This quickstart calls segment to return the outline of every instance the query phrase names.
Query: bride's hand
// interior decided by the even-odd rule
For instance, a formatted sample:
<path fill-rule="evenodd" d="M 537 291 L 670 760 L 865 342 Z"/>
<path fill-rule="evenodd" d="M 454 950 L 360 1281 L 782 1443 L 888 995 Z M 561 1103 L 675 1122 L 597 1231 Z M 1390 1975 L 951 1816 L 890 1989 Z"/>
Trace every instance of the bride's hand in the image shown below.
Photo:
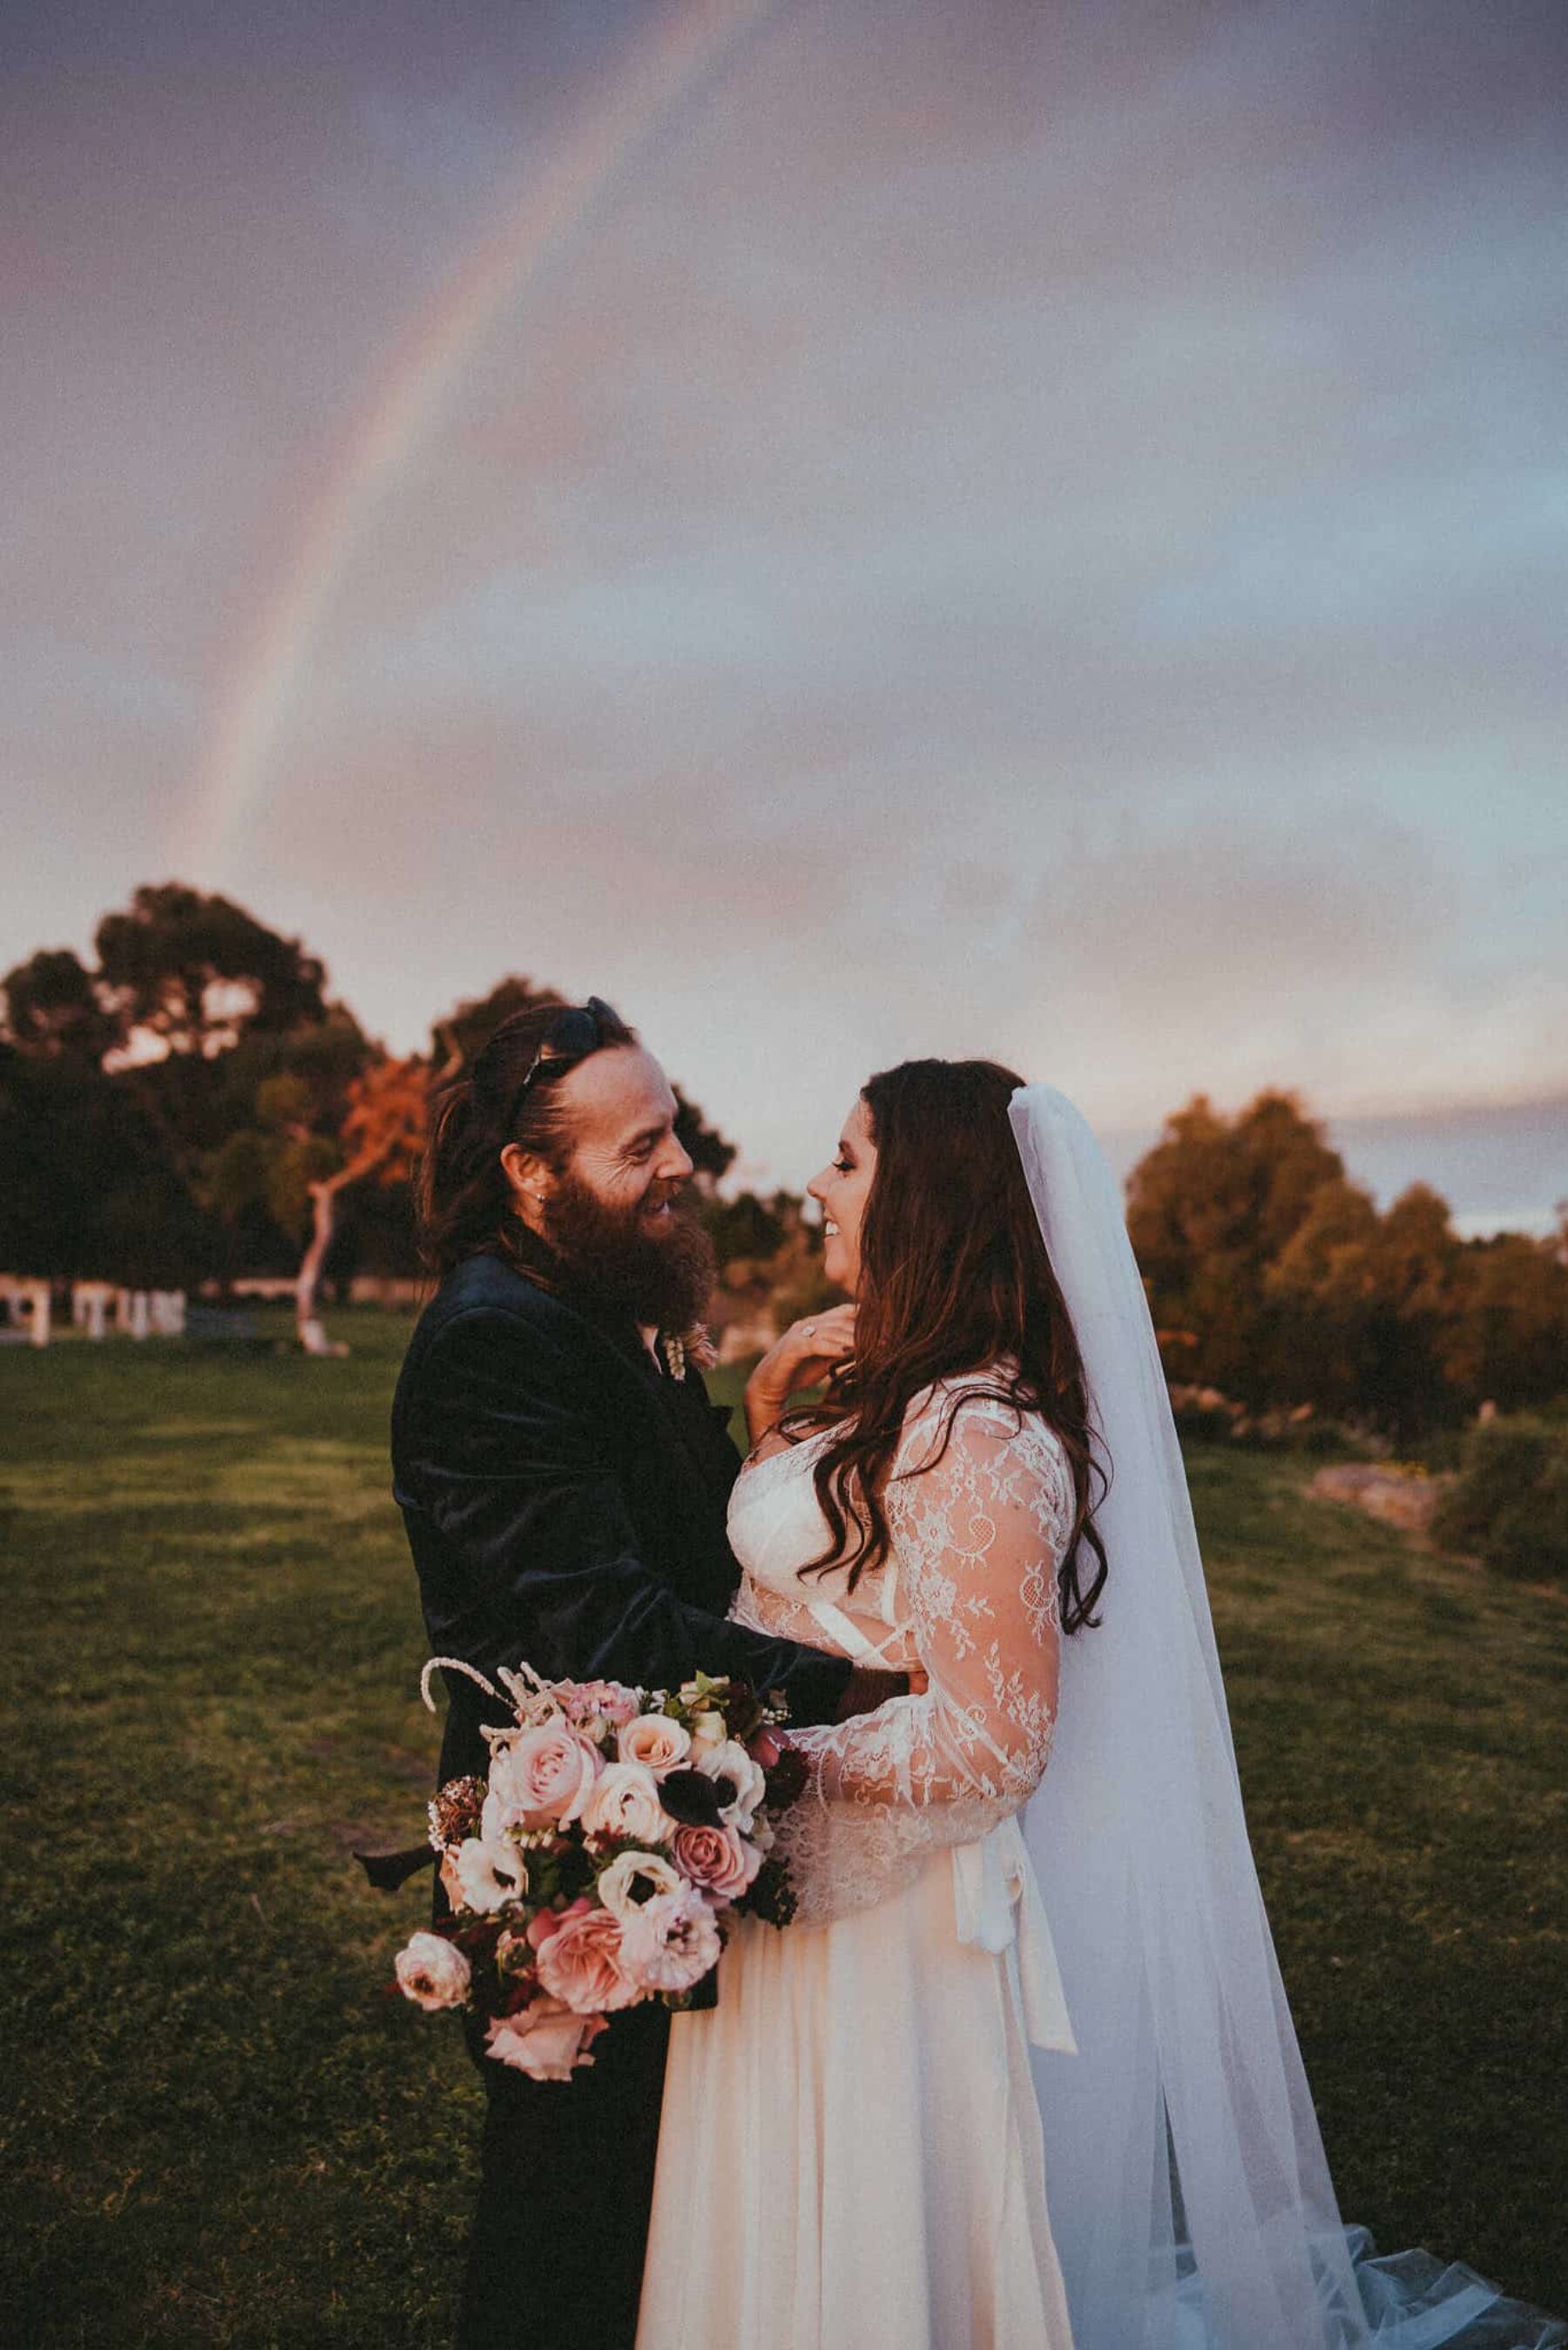
<path fill-rule="evenodd" d="M 784 1331 L 760 1361 L 746 1386 L 744 1408 L 753 1445 L 778 1419 L 795 1392 L 820 1381 L 854 1355 L 856 1307 L 850 1303 L 800 1319 Z"/>

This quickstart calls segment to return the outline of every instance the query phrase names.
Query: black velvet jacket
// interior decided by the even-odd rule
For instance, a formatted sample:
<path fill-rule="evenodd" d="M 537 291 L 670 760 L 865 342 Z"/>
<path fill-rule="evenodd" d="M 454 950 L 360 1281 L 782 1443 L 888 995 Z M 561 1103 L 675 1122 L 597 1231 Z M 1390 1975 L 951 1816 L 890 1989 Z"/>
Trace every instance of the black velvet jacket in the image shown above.
<path fill-rule="evenodd" d="M 850 1671 L 845 1660 L 751 1631 L 724 1619 L 739 1575 L 725 1534 L 725 1505 L 740 1458 L 696 1373 L 670 1381 L 651 1364 L 634 1330 L 614 1331 L 530 1281 L 498 1256 L 480 1253 L 452 1271 L 421 1318 L 401 1368 L 391 1417 L 394 1483 L 418 1572 L 431 1653 L 459 1658 L 489 1675 L 524 1659 L 545 1677 L 612 1678 L 645 1686 L 675 1687 L 698 1669 L 742 1675 L 761 1690 L 783 1688 L 797 1722 L 831 1720 Z M 452 1674 L 441 1779 L 488 1768 L 481 1721 L 504 1718 L 464 1677 Z"/>

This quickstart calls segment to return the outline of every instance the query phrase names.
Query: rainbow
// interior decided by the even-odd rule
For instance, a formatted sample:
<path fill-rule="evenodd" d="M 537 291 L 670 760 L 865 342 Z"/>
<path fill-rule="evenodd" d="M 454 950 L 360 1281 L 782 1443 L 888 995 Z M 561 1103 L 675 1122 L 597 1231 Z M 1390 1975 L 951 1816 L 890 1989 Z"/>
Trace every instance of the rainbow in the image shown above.
<path fill-rule="evenodd" d="M 435 419 L 472 355 L 506 307 L 525 291 L 556 247 L 579 224 L 603 189 L 648 151 L 683 101 L 711 87 L 730 63 L 743 36 L 758 28 L 778 0 L 687 0 L 670 9 L 631 47 L 612 80 L 556 152 L 452 272 L 435 304 L 421 316 L 346 441 L 341 457 L 284 565 L 235 664 L 173 848 L 175 868 L 220 887 L 265 783 L 270 752 L 296 691 L 311 643 L 364 526 Z"/>

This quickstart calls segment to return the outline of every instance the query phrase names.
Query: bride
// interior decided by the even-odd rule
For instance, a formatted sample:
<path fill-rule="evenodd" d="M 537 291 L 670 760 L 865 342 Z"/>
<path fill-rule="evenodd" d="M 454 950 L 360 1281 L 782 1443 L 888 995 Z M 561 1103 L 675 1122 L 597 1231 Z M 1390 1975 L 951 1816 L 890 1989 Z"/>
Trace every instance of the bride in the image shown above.
<path fill-rule="evenodd" d="M 793 1732 L 810 1781 L 780 1830 L 801 1906 L 791 1929 L 742 1922 L 722 1963 L 719 2008 L 673 2019 L 638 2350 L 1430 2350 L 1446 2342 L 1548 2345 L 1568 2334 L 1495 2326 L 1507 2306 L 1468 2272 L 1354 2263 L 1339 2218 L 1256 1883 L 1191 1515 L 1156 1347 L 1115 1184 L 1084 1122 L 1063 1097 L 991 1064 L 916 1061 L 870 1079 L 812 1192 L 825 1210 L 827 1272 L 856 1301 L 787 1332 L 747 1388 L 753 1451 L 730 1506 L 742 1621 L 927 1678 L 926 1689 L 843 1725 Z M 825 1401 L 790 1409 L 791 1397 L 826 1377 Z"/>

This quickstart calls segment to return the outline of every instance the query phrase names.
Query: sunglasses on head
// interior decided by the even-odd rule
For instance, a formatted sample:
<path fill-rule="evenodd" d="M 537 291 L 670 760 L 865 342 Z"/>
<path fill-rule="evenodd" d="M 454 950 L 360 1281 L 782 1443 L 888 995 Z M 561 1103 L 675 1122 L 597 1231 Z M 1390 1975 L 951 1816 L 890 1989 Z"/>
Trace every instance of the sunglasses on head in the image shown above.
<path fill-rule="evenodd" d="M 585 1005 L 566 1007 L 547 1031 L 512 1099 L 506 1124 L 514 1124 L 532 1085 L 545 1072 L 576 1064 L 602 1046 L 606 1026 L 618 1030 L 624 1025 L 610 1006 L 597 996 L 590 996 Z"/>

